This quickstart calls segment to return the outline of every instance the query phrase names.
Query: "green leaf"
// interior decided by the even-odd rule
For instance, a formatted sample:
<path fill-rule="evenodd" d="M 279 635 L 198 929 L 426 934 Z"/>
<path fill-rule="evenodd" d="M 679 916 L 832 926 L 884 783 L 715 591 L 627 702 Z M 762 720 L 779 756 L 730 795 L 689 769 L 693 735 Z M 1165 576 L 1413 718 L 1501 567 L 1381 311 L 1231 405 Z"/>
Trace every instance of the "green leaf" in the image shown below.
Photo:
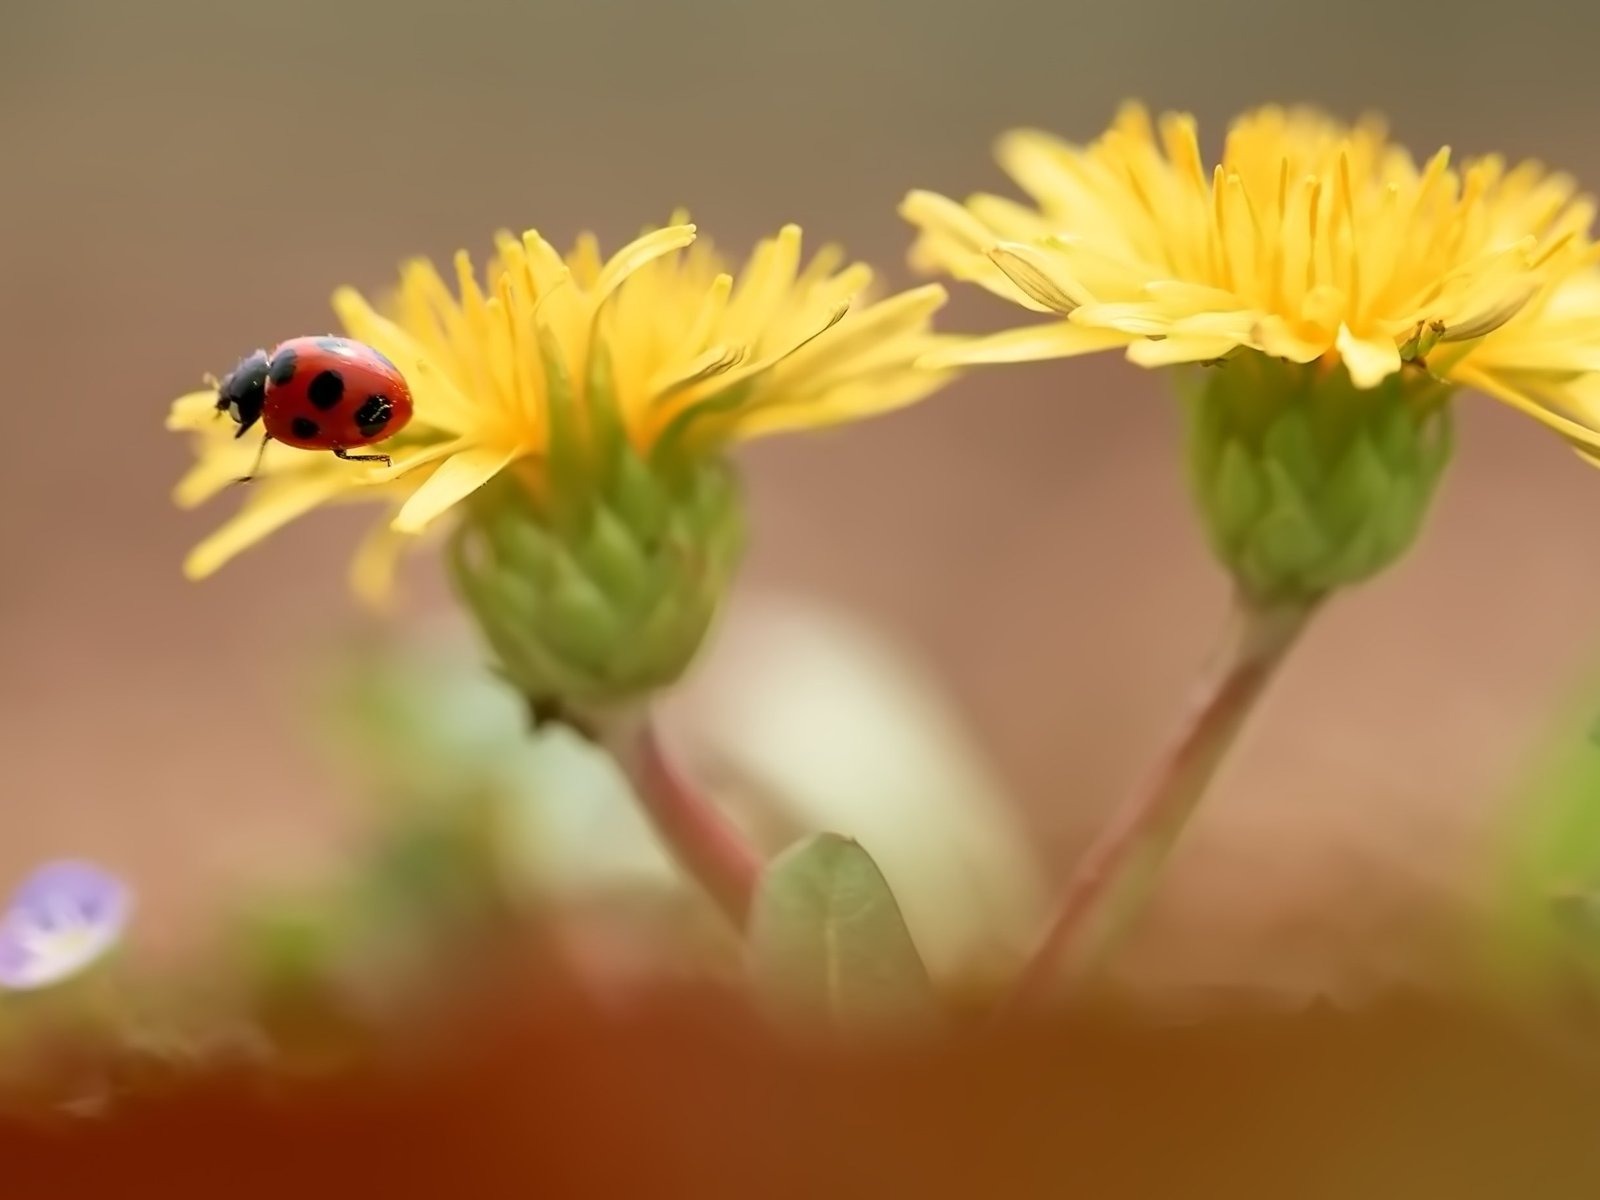
<path fill-rule="evenodd" d="M 749 959 L 757 987 L 776 1010 L 794 1017 L 833 1027 L 855 1027 L 863 1024 L 926 1027 L 937 1022 L 938 1009 L 927 971 L 915 948 L 898 905 L 876 863 L 856 841 L 833 834 L 812 835 L 781 853 L 768 867 L 757 890 L 749 925 Z"/>

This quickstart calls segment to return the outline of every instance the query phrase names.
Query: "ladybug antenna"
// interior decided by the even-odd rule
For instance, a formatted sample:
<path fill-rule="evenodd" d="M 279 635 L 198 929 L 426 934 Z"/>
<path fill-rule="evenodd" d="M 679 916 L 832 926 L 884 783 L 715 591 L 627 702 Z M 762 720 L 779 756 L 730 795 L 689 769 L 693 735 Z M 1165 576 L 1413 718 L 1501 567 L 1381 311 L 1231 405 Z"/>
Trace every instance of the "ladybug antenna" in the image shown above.
<path fill-rule="evenodd" d="M 226 414 L 226 407 L 220 401 L 220 396 L 222 385 L 221 381 L 212 373 L 206 372 L 201 377 L 201 382 L 207 388 L 218 393 L 219 401 L 214 410 L 213 419 L 217 419 Z"/>

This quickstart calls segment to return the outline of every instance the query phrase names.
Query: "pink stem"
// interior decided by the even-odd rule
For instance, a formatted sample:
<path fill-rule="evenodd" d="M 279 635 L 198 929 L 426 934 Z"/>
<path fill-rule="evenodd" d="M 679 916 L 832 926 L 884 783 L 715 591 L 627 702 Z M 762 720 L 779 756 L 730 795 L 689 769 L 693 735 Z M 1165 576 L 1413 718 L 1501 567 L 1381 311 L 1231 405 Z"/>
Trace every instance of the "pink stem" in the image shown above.
<path fill-rule="evenodd" d="M 1190 709 L 1147 776 L 1087 850 L 1061 896 L 1051 927 L 1024 972 L 1006 1007 L 1014 1009 L 1037 1005 L 1064 989 L 1081 988 L 1111 952 L 1154 893 L 1163 865 L 1266 687 L 1303 630 L 1313 609 L 1309 607 L 1260 609 L 1241 602 L 1236 611 L 1236 631 L 1224 653 L 1202 679 Z"/>
<path fill-rule="evenodd" d="M 765 861 L 731 820 L 677 770 L 666 754 L 653 723 L 647 718 L 605 740 L 633 785 L 642 808 L 681 866 L 692 875 L 738 928 L 744 926 Z"/>

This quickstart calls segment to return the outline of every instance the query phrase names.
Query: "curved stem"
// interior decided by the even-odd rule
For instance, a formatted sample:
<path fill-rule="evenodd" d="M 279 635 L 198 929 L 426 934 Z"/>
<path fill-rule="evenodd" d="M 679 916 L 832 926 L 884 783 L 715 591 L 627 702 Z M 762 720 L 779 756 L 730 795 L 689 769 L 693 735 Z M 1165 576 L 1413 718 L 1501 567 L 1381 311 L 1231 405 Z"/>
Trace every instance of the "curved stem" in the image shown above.
<path fill-rule="evenodd" d="M 743 929 L 764 863 L 762 856 L 731 820 L 679 772 L 666 753 L 651 719 L 643 717 L 605 728 L 600 736 L 632 784 L 640 805 L 680 865 L 695 878 L 738 929 Z"/>
<path fill-rule="evenodd" d="M 1192 704 L 1143 781 L 1086 851 L 1062 895 L 1051 928 L 1021 977 L 1009 1006 L 1014 1008 L 1038 1003 L 1062 989 L 1080 989 L 1108 956 L 1155 891 L 1160 870 L 1265 689 L 1315 610 L 1312 606 L 1261 608 L 1242 600 L 1235 605 L 1234 628 L 1220 655 L 1200 679 Z"/>

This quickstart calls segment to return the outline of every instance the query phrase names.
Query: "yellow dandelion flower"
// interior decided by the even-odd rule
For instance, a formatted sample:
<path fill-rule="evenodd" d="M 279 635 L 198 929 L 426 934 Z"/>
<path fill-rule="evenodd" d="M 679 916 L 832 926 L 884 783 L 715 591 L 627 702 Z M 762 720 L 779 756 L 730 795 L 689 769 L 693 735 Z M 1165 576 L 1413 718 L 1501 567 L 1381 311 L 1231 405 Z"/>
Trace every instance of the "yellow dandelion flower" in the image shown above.
<path fill-rule="evenodd" d="M 344 288 L 333 301 L 346 334 L 379 350 L 405 374 L 415 400 L 415 417 L 401 433 L 372 449 L 393 459 L 389 467 L 356 464 L 272 444 L 238 514 L 191 553 L 185 571 L 198 579 L 294 518 L 328 503 L 370 499 L 390 506 L 390 517 L 355 557 L 356 586 L 371 597 L 383 594 L 397 548 L 456 512 L 481 533 L 513 510 L 563 543 L 527 570 L 565 572 L 575 558 L 589 574 L 584 580 L 513 580 L 505 585 L 572 609 L 608 610 L 616 621 L 590 620 L 555 657 L 580 658 L 591 676 L 605 636 L 628 638 L 630 621 L 664 621 L 663 597 L 693 611 L 683 623 L 699 623 L 710 598 L 680 604 L 657 561 L 666 536 L 683 564 L 706 551 L 702 535 L 730 557 L 733 542 L 706 534 L 733 507 L 721 460 L 730 444 L 767 434 L 849 421 L 915 402 L 943 384 L 949 372 L 917 365 L 946 342 L 928 327 L 945 294 L 936 284 L 877 299 L 866 299 L 873 272 L 829 247 L 804 260 L 799 229 L 791 225 L 759 244 L 736 277 L 690 224 L 678 219 L 605 257 L 587 234 L 563 257 L 536 233 L 500 236 L 486 275 L 480 278 L 465 253 L 455 256 L 453 288 L 426 260 L 405 265 L 396 294 L 379 306 Z M 178 504 L 191 507 L 213 497 L 249 470 L 257 449 L 215 411 L 215 388 L 178 399 L 167 424 L 196 438 L 197 461 L 175 490 Z M 519 529 L 506 542 L 528 552 L 527 530 Z M 584 624 L 565 612 L 567 632 Z M 664 656 L 677 666 L 682 645 Z"/>
<path fill-rule="evenodd" d="M 977 339 L 933 353 L 929 362 L 946 365 L 1050 359 L 1116 348 L 1140 366 L 1224 364 L 1204 387 L 1211 410 L 1243 403 L 1240 392 L 1254 393 L 1254 436 L 1238 428 L 1242 421 L 1200 414 L 1225 426 L 1196 462 L 1205 506 L 1231 506 L 1222 528 L 1209 510 L 1213 542 L 1237 571 L 1243 557 L 1262 555 L 1261 522 L 1293 545 L 1290 557 L 1323 558 L 1286 586 L 1281 564 L 1246 572 L 1263 589 L 1315 592 L 1370 573 L 1387 560 L 1372 548 L 1350 551 L 1352 537 L 1393 545 L 1413 521 L 1394 520 L 1381 539 L 1353 514 L 1351 476 L 1419 470 L 1431 482 L 1444 458 L 1448 415 L 1440 402 L 1456 385 L 1477 388 L 1533 416 L 1591 455 L 1600 447 L 1600 254 L 1590 234 L 1595 208 L 1568 177 L 1489 156 L 1455 165 L 1443 149 L 1422 164 L 1388 139 L 1381 122 L 1345 126 L 1312 111 L 1263 108 L 1232 124 L 1219 163 L 1208 170 L 1190 115 L 1167 113 L 1154 122 L 1142 107 L 1126 106 L 1110 129 L 1087 147 L 1068 144 L 1042 132 L 1013 131 L 999 145 L 999 161 L 1033 202 L 977 194 L 962 204 L 928 192 L 912 192 L 902 213 L 919 229 L 913 260 L 1060 319 Z M 1319 402 L 1391 423 L 1384 431 L 1354 428 L 1334 439 L 1338 458 L 1286 474 L 1264 461 L 1263 389 L 1278 394 L 1299 425 L 1273 436 L 1304 463 L 1313 443 L 1327 453 Z M 1403 394 L 1417 428 L 1406 430 L 1383 396 Z M 1339 514 L 1318 513 L 1319 494 L 1340 493 Z M 1332 572 L 1320 569 L 1336 549 L 1350 560 Z M 1349 395 L 1323 396 L 1337 379 Z"/>
<path fill-rule="evenodd" d="M 1212 360 L 1244 348 L 1302 364 L 1329 355 L 1341 359 L 1358 387 L 1373 387 L 1428 345 L 1448 347 L 1427 364 L 1447 379 L 1480 387 L 1548 419 L 1570 406 L 1570 381 L 1600 368 L 1600 278 L 1589 228 L 1595 211 L 1567 177 L 1486 157 L 1453 169 L 1447 149 L 1420 166 L 1372 120 L 1349 129 L 1312 113 L 1268 109 L 1246 116 L 1230 129 L 1221 163 L 1206 171 L 1193 118 L 1167 113 L 1155 128 L 1142 107 L 1127 107 L 1103 138 L 1084 148 L 1039 132 L 1016 132 L 1002 140 L 999 158 L 1038 207 L 981 195 L 961 206 L 929 193 L 912 193 L 904 212 L 922 230 L 916 256 L 1037 310 L 1060 313 L 1066 321 L 974 342 L 945 356 L 967 362 L 1055 357 L 1120 346 L 1141 366 Z M 1587 445 L 1600 437 L 1586 427 L 1576 434 Z"/>

